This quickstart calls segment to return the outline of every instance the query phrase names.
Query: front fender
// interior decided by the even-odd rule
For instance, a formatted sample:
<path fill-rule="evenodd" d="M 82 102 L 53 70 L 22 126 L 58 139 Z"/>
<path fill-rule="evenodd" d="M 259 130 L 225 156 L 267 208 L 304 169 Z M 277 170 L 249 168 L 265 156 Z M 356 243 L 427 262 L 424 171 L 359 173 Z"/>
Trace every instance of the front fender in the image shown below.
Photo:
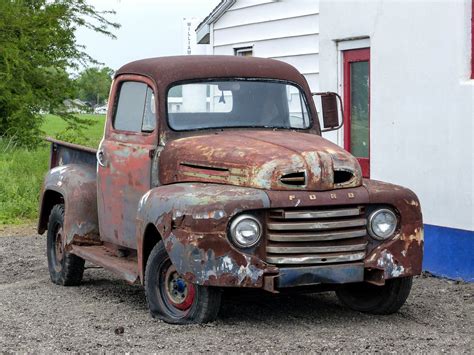
<path fill-rule="evenodd" d="M 138 259 L 139 265 L 143 265 L 143 236 L 146 227 L 151 223 L 157 228 L 163 240 L 171 260 L 177 270 L 187 281 L 202 285 L 221 286 L 244 286 L 261 287 L 263 282 L 263 274 L 267 265 L 254 255 L 246 254 L 233 247 L 227 238 L 227 225 L 229 220 L 238 213 L 245 210 L 255 210 L 268 208 L 270 204 L 267 194 L 261 190 L 251 188 L 213 184 L 200 184 L 184 183 L 179 184 L 160 186 L 151 190 L 143 196 L 140 202 L 138 212 L 137 240 Z M 143 281 L 144 270 L 141 266 L 140 275 Z"/>
<path fill-rule="evenodd" d="M 93 167 L 87 165 L 75 164 L 68 164 L 70 165 L 59 166 L 52 169 L 46 174 L 42 190 L 40 205 L 40 217 L 38 227 L 38 232 L 43 233 L 47 228 L 47 223 L 50 211 L 54 204 L 58 202 L 53 196 L 61 195 L 65 206 L 65 216 L 63 229 L 66 237 L 66 244 L 70 244 L 73 240 L 78 243 L 92 243 L 99 240 L 97 204 L 96 172 Z"/>
<path fill-rule="evenodd" d="M 386 204 L 394 206 L 398 211 L 400 215 L 400 228 L 398 232 L 392 239 L 377 246 L 367 257 L 365 261 L 365 268 L 373 270 L 380 270 L 380 272 L 375 272 L 372 281 L 375 283 L 382 283 L 387 279 L 401 277 L 411 276 L 420 274 L 422 270 L 423 248 L 423 225 L 421 208 L 420 203 L 415 193 L 408 189 L 400 186 L 374 180 L 364 180 L 364 187 L 368 190 L 369 196 L 369 202 L 372 204 Z"/>

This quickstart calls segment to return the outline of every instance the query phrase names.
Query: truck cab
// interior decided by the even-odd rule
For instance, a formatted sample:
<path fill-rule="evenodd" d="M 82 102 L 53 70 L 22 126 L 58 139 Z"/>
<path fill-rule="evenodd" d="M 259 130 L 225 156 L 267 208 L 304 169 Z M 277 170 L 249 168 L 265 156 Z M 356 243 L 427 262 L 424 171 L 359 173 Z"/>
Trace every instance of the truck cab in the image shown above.
<path fill-rule="evenodd" d="M 96 150 L 52 139 L 50 170 L 45 177 L 40 205 L 39 233 L 47 232 L 48 264 L 52 281 L 63 286 L 80 284 L 86 260 L 108 269 L 129 282 L 143 284 L 152 316 L 177 324 L 208 322 L 216 318 L 223 289 L 235 287 L 261 289 L 269 292 L 334 290 L 341 301 L 350 308 L 370 313 L 385 314 L 396 312 L 409 296 L 413 276 L 422 273 L 423 225 L 419 201 L 413 192 L 400 186 L 362 178 L 359 162 L 347 151 L 321 137 L 321 127 L 311 91 L 303 75 L 286 63 L 269 59 L 222 56 L 181 56 L 146 59 L 129 63 L 117 71 L 111 88 L 103 139 Z M 337 94 L 323 93 L 323 130 L 339 129 Z"/>

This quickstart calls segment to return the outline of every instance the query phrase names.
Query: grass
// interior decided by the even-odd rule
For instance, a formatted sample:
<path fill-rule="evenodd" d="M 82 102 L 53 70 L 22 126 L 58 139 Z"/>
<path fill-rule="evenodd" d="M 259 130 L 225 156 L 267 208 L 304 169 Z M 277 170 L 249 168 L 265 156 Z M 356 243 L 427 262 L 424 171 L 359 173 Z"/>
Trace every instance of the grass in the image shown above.
<path fill-rule="evenodd" d="M 82 114 L 81 117 L 82 118 L 90 119 L 94 123 L 87 128 L 84 132 L 87 138 L 86 142 L 73 134 L 63 134 L 66 128 L 66 124 L 63 120 L 56 116 L 50 115 L 46 115 L 44 122 L 42 126 L 42 130 L 49 136 L 59 139 L 66 135 L 71 139 L 67 140 L 74 143 L 83 144 L 95 148 L 97 147 L 103 135 L 104 121 L 105 116 L 103 115 Z"/>
<path fill-rule="evenodd" d="M 37 219 L 39 195 L 44 176 L 48 169 L 49 157 L 49 144 L 44 144 L 34 150 L 30 150 L 22 148 L 9 148 L 6 142 L 0 141 L 0 224 L 19 224 L 28 223 Z M 78 136 L 76 140 L 73 132 L 64 133 L 66 126 L 65 122 L 57 116 L 46 115 L 42 128 L 48 137 L 68 137 L 71 142 L 86 144 L 96 148 L 102 136 L 105 115 L 82 115 L 90 119 L 94 122 L 84 132 L 87 138 L 85 141 Z"/>

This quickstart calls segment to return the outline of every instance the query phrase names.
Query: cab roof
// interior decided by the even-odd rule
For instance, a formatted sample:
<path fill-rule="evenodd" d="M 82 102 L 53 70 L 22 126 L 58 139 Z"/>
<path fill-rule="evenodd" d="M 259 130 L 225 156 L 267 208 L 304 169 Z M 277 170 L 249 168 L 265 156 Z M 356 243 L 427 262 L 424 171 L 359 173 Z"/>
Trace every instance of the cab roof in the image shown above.
<path fill-rule="evenodd" d="M 153 80 L 156 84 L 159 90 L 163 90 L 175 82 L 198 79 L 221 78 L 258 78 L 282 80 L 294 82 L 306 90 L 310 90 L 305 79 L 293 66 L 278 60 L 250 57 L 211 55 L 187 55 L 185 56 L 173 56 L 144 59 L 131 62 L 123 66 L 116 72 L 115 77 L 125 74 L 136 74 L 146 76 Z"/>

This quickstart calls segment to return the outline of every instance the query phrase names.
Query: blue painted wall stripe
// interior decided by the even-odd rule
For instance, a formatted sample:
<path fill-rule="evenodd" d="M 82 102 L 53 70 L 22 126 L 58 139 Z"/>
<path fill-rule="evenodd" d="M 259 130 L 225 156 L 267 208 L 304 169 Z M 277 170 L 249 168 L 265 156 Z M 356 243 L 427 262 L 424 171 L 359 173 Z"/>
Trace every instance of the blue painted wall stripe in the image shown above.
<path fill-rule="evenodd" d="M 423 269 L 435 275 L 453 279 L 474 282 L 474 231 L 470 231 L 458 229 L 425 224 L 424 235 L 424 252 Z"/>

